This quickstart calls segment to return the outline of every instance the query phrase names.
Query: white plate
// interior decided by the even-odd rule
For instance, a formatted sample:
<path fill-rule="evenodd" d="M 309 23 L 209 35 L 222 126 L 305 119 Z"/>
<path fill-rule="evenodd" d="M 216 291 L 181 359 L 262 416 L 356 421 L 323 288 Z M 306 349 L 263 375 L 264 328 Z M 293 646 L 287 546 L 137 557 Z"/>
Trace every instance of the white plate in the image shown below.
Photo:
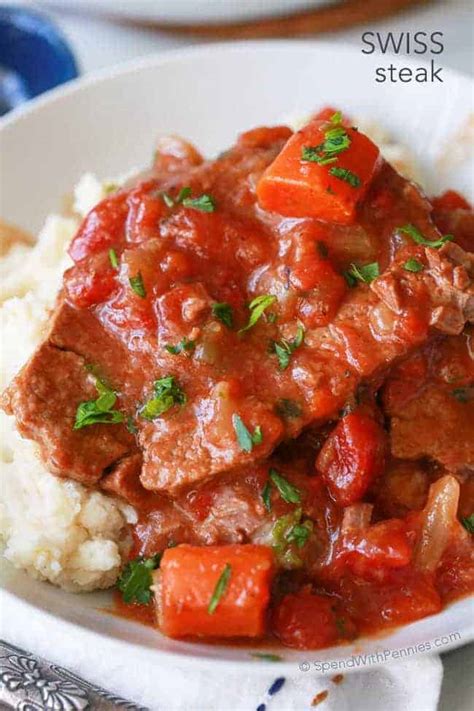
<path fill-rule="evenodd" d="M 190 138 L 207 154 L 216 153 L 232 142 L 238 132 L 263 123 L 278 123 L 288 113 L 304 112 L 329 103 L 354 114 L 369 116 L 383 125 L 410 147 L 430 179 L 430 189 L 438 190 L 449 186 L 467 191 L 473 185 L 470 160 L 458 162 L 443 172 L 435 162 L 445 143 L 450 141 L 451 155 L 459 142 L 452 139 L 472 114 L 472 80 L 445 70 L 443 84 L 375 84 L 374 70 L 382 61 L 362 55 L 358 49 L 329 43 L 269 42 L 215 45 L 172 52 L 71 83 L 7 117 L 0 124 L 0 217 L 35 231 L 47 213 L 61 205 L 61 198 L 86 170 L 108 177 L 149 162 L 157 134 L 172 131 Z M 2 578 L 4 588 L 18 599 L 18 615 L 25 615 L 25 603 L 65 621 L 99 633 L 144 648 L 161 660 L 178 654 L 181 663 L 245 665 L 247 672 L 273 665 L 252 662 L 247 647 L 221 647 L 182 643 L 164 638 L 153 630 L 97 611 L 109 600 L 105 594 L 73 596 L 29 579 L 5 566 Z M 443 643 L 443 651 L 474 638 L 473 599 L 464 599 L 447 608 L 444 612 L 402 628 L 380 639 L 358 640 L 355 645 L 309 653 L 285 649 L 279 670 L 295 671 L 295 664 L 307 659 L 336 660 L 357 653 L 419 645 L 453 633 L 462 634 Z M 408 60 L 384 58 L 383 63 L 408 64 Z"/>
<path fill-rule="evenodd" d="M 145 21 L 174 24 L 225 23 L 251 20 L 272 15 L 285 15 L 333 3 L 336 0 L 40 0 L 41 4 L 56 8 L 82 10 L 92 13 Z"/>

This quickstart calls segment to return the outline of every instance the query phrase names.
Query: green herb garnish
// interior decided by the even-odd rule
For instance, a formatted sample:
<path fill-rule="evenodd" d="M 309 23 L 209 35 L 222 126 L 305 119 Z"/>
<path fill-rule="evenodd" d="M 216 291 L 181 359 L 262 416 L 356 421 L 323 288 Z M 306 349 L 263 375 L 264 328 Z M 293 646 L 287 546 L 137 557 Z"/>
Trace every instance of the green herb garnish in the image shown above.
<path fill-rule="evenodd" d="M 167 207 L 172 208 L 175 206 L 175 200 L 167 193 L 162 191 L 161 196 L 162 198 Z"/>
<path fill-rule="evenodd" d="M 461 519 L 461 522 L 464 527 L 469 533 L 474 534 L 474 513 L 472 513 L 469 517 L 465 517 Z"/>
<path fill-rule="evenodd" d="M 279 655 L 271 653 L 255 652 L 250 654 L 252 655 L 251 656 L 257 659 L 259 659 L 265 661 L 278 662 L 282 660 L 282 657 Z"/>
<path fill-rule="evenodd" d="M 407 271 L 415 273 L 422 271 L 424 268 L 423 264 L 416 259 L 414 258 L 410 258 L 403 264 L 403 268 Z"/>
<path fill-rule="evenodd" d="M 200 211 L 209 213 L 214 212 L 216 207 L 214 199 L 210 195 L 206 194 L 201 194 L 203 195 L 193 198 L 189 197 L 185 197 L 182 201 L 184 207 L 192 208 Z"/>
<path fill-rule="evenodd" d="M 132 289 L 140 298 L 146 298 L 146 292 L 142 276 L 140 271 L 137 275 L 129 278 L 129 282 Z"/>
<path fill-rule="evenodd" d="M 122 412 L 113 409 L 117 399 L 115 392 L 106 385 L 103 381 L 96 377 L 95 385 L 99 395 L 95 400 L 91 400 L 80 403 L 76 412 L 76 417 L 73 429 L 78 429 L 95 424 L 115 424 L 123 422 L 125 418 Z"/>
<path fill-rule="evenodd" d="M 144 418 L 150 420 L 160 416 L 166 412 L 176 404 L 184 405 L 187 399 L 185 393 L 176 382 L 174 376 L 166 376 L 154 382 L 154 396 L 144 405 L 140 411 L 140 415 Z"/>
<path fill-rule="evenodd" d="M 349 269 L 344 274 L 345 279 L 350 287 L 355 286 L 358 281 L 365 283 L 370 283 L 380 275 L 378 262 L 376 262 L 365 265 L 359 266 L 351 264 Z"/>
<path fill-rule="evenodd" d="M 271 511 L 272 507 L 271 500 L 271 482 L 267 481 L 262 491 L 262 499 L 264 503 L 264 505 L 267 511 Z"/>
<path fill-rule="evenodd" d="M 298 488 L 295 487 L 291 484 L 280 474 L 276 470 L 272 468 L 269 473 L 270 479 L 276 487 L 282 499 L 288 503 L 298 504 L 301 500 L 301 494 Z"/>
<path fill-rule="evenodd" d="M 184 338 L 176 345 L 165 345 L 165 348 L 170 354 L 177 355 L 184 352 L 188 353 L 192 352 L 195 348 L 195 341 L 190 340 L 186 337 L 182 337 Z"/>
<path fill-rule="evenodd" d="M 437 249 L 439 248 L 447 242 L 453 240 L 453 235 L 447 235 L 443 236 L 436 240 L 430 240 L 426 239 L 418 229 L 412 224 L 408 224 L 398 228 L 398 232 L 408 235 L 412 240 L 418 244 L 426 246 Z"/>
<path fill-rule="evenodd" d="M 215 611 L 218 605 L 228 586 L 231 576 L 232 570 L 230 564 L 226 563 L 222 572 L 217 582 L 212 596 L 207 609 L 208 614 L 214 614 Z"/>
<path fill-rule="evenodd" d="M 249 309 L 251 312 L 248 323 L 245 327 L 241 328 L 238 333 L 242 333 L 248 330 L 254 326 L 262 316 L 266 309 L 276 302 L 276 296 L 272 295 L 260 295 L 252 300 L 249 305 Z"/>
<path fill-rule="evenodd" d="M 297 348 L 301 346 L 304 340 L 304 329 L 299 325 L 296 336 L 291 342 L 284 338 L 280 341 L 274 341 L 272 344 L 272 350 L 277 356 L 279 364 L 280 370 L 284 370 L 288 367 L 292 355 Z"/>
<path fill-rule="evenodd" d="M 354 173 L 348 169 L 339 167 L 334 165 L 329 171 L 331 175 L 347 183 L 354 188 L 358 188 L 361 184 L 360 178 Z"/>
<path fill-rule="evenodd" d="M 162 554 L 160 553 L 150 558 L 138 557 L 128 563 L 124 568 L 118 580 L 117 585 L 122 594 L 125 603 L 129 603 L 136 602 L 140 604 L 148 604 L 151 599 L 152 571 L 159 567 Z"/>
<path fill-rule="evenodd" d="M 252 435 L 249 431 L 238 414 L 233 414 L 232 419 L 233 426 L 236 433 L 237 439 L 241 449 L 247 453 L 250 453 L 255 445 L 261 444 L 263 440 L 263 435 L 260 426 L 256 426 Z"/>
<path fill-rule="evenodd" d="M 275 521 L 272 530 L 273 548 L 278 558 L 279 563 L 286 569 L 291 569 L 300 568 L 303 564 L 303 562 L 298 554 L 294 549 L 293 544 L 298 548 L 304 547 L 310 535 L 313 528 L 313 523 L 309 520 L 302 523 L 302 508 L 297 508 L 292 512 L 281 517 Z"/>
<path fill-rule="evenodd" d="M 190 186 L 186 186 L 182 188 L 181 189 L 179 193 L 176 199 L 177 204 L 182 202 L 192 194 L 192 190 Z"/>
<path fill-rule="evenodd" d="M 348 149 L 351 144 L 351 140 L 349 137 L 345 128 L 339 125 L 342 119 L 341 112 L 337 112 L 331 117 L 330 122 L 333 126 L 325 131 L 323 143 L 316 146 L 303 146 L 301 154 L 302 160 L 316 163 L 320 165 L 326 165 L 336 162 L 340 153 Z"/>
<path fill-rule="evenodd" d="M 233 328 L 233 313 L 232 308 L 229 303 L 224 302 L 218 303 L 219 302 L 212 304 L 212 312 L 215 317 L 225 325 L 229 328 Z"/>
<path fill-rule="evenodd" d="M 294 542 L 298 548 L 302 548 L 307 542 L 309 537 L 313 530 L 313 521 L 308 520 L 301 524 L 295 524 L 291 530 L 287 533 L 286 540 L 289 542 Z"/>
<path fill-rule="evenodd" d="M 119 261 L 116 252 L 112 247 L 108 252 L 109 256 L 109 260 L 111 264 L 111 265 L 115 270 L 119 269 Z"/>

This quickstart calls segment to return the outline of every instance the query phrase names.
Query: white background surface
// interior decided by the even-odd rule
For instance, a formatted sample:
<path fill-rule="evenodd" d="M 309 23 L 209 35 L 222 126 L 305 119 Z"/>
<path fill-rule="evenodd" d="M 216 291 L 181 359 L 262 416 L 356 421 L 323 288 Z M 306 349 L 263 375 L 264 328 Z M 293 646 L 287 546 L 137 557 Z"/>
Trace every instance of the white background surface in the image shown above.
<path fill-rule="evenodd" d="M 85 73 L 129 59 L 193 43 L 188 39 L 152 30 L 129 27 L 83 16 L 64 15 L 54 11 L 52 15 L 67 36 L 75 52 L 81 68 Z M 473 0 L 451 0 L 432 4 L 366 27 L 325 35 L 323 39 L 332 39 L 349 42 L 360 47 L 360 36 L 364 29 L 376 31 L 444 31 L 445 50 L 442 62 L 445 66 L 473 74 Z M 474 696 L 474 651 L 473 646 L 450 653 L 444 658 L 446 671 L 444 680 L 441 708 L 451 711 L 466 711 L 471 708 Z M 44 632 L 44 645 L 36 650 L 49 658 L 75 667 L 77 671 L 81 671 L 80 659 L 100 651 L 81 649 L 77 654 L 78 664 L 74 664 L 74 658 L 63 659 L 59 638 L 54 637 L 54 628 Z M 28 633 L 26 628 L 4 613 L 2 626 L 5 637 L 15 643 L 28 647 Z M 118 691 L 121 670 L 114 667 L 110 671 L 111 687 Z M 189 709 L 198 709 L 198 705 L 193 705 L 188 688 Z M 107 680 L 99 675 L 95 680 L 107 686 Z M 321 686 L 315 679 L 315 693 Z M 420 677 L 420 685 L 424 686 L 427 680 Z M 352 708 L 358 711 L 362 707 L 354 704 Z M 414 711 L 422 711 L 423 706 L 419 705 Z M 23 628 L 23 635 L 19 636 L 19 628 Z M 122 691 L 126 694 L 126 683 Z"/>

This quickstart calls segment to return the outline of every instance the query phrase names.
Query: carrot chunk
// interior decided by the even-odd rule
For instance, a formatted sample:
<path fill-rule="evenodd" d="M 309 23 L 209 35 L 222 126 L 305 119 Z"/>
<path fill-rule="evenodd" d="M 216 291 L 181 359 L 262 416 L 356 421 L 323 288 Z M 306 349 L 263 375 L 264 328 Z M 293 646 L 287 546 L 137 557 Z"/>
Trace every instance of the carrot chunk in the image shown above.
<path fill-rule="evenodd" d="M 354 221 L 357 203 L 362 199 L 379 164 L 379 150 L 370 139 L 355 129 L 316 118 L 291 137 L 273 162 L 264 173 L 257 186 L 258 202 L 262 208 L 290 217 L 313 217 L 336 223 L 349 224 Z M 338 127 L 346 133 L 345 147 L 338 152 L 324 151 L 329 132 Z"/>
<path fill-rule="evenodd" d="M 273 552 L 269 547 L 258 545 L 235 545 L 200 547 L 185 544 L 164 551 L 159 574 L 159 591 L 157 595 L 158 617 L 161 630 L 170 637 L 197 636 L 228 637 L 258 637 L 264 635 L 266 611 L 270 595 L 270 586 L 273 573 Z"/>

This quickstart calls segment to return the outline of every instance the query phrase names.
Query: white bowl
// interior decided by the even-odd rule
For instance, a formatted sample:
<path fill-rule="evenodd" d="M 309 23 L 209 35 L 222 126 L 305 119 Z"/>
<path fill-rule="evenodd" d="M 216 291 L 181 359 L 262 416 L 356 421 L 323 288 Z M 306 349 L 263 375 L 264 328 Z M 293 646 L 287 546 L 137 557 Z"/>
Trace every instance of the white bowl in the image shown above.
<path fill-rule="evenodd" d="M 268 42 L 215 45 L 167 53 L 69 84 L 11 114 L 0 123 L 0 217 L 30 230 L 37 230 L 47 213 L 60 207 L 62 197 L 85 171 L 94 171 L 100 176 L 111 176 L 148 163 L 158 133 L 175 132 L 193 140 L 205 154 L 213 155 L 231 143 L 238 132 L 257 125 L 278 123 L 289 114 L 309 111 L 326 103 L 337 106 L 355 115 L 365 115 L 380 123 L 412 150 L 429 180 L 429 191 L 453 187 L 468 193 L 473 184 L 471 162 L 461 159 L 438 165 L 437 159 L 448 143 L 451 157 L 459 142 L 456 138 L 472 112 L 473 83 L 467 77 L 443 70 L 444 83 L 424 84 L 377 84 L 374 80 L 375 67 L 392 62 L 398 66 L 416 66 L 420 63 L 388 57 L 367 57 L 356 48 L 320 42 Z M 276 667 L 263 661 L 257 665 L 250 655 L 252 648 L 176 642 L 161 636 L 157 631 L 104 613 L 99 610 L 111 602 L 107 594 L 74 596 L 33 580 L 5 565 L 2 572 L 2 584 L 9 597 L 14 595 L 19 616 L 52 615 L 67 627 L 69 622 L 128 644 L 130 651 L 141 646 L 161 662 L 178 656 L 181 664 L 225 664 L 248 671 Z M 283 649 L 278 671 L 295 671 L 297 663 L 346 659 L 352 654 L 401 649 L 433 643 L 432 651 L 444 651 L 474 638 L 473 602 L 471 598 L 456 602 L 441 613 L 409 625 L 383 637 L 357 641 L 354 645 L 310 652 Z M 445 638 L 436 648 L 433 640 Z"/>

